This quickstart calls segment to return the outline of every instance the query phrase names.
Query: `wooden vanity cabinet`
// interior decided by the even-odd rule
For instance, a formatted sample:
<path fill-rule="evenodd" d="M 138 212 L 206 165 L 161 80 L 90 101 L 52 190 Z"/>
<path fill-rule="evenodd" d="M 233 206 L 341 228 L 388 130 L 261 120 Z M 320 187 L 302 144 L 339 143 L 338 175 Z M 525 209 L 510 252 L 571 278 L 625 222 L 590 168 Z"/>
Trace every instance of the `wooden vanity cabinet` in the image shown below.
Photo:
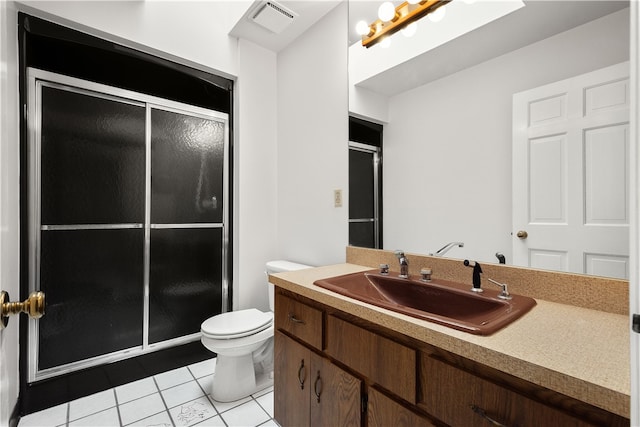
<path fill-rule="evenodd" d="M 610 426 L 630 426 L 627 419 L 429 345 L 279 288 L 276 294 L 276 318 L 274 380 L 274 419 L 283 426 L 412 426 L 559 426 L 565 427 Z"/>
<path fill-rule="evenodd" d="M 313 349 L 321 349 L 322 337 L 322 312 L 304 304 L 283 296 L 277 296 L 276 301 L 276 322 L 274 362 L 274 417 L 281 426 L 334 426 L 357 427 L 361 426 L 361 380 L 332 363 Z M 304 345 L 296 340 L 304 341 Z"/>

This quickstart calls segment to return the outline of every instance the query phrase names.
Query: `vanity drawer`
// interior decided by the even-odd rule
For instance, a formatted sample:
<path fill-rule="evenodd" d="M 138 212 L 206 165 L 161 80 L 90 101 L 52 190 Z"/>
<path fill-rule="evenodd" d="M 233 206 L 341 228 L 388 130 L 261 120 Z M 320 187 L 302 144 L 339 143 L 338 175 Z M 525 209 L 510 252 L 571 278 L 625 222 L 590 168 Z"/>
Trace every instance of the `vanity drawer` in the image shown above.
<path fill-rule="evenodd" d="M 333 357 L 366 377 L 371 381 L 409 402 L 415 405 L 416 393 L 416 350 L 410 348 L 329 314 L 327 320 L 327 347 L 324 352 Z"/>
<path fill-rule="evenodd" d="M 369 427 L 386 427 L 390 426 L 399 427 L 434 427 L 434 424 L 428 419 L 414 412 L 399 404 L 373 388 L 368 388 L 368 394 L 367 415 Z"/>
<path fill-rule="evenodd" d="M 322 339 L 323 333 L 322 328 L 323 312 L 320 310 L 276 292 L 275 299 L 275 327 L 279 330 L 285 331 L 317 349 L 322 351 Z"/>
<path fill-rule="evenodd" d="M 420 360 L 420 390 L 418 406 L 447 424 L 453 426 L 469 426 L 488 427 L 497 425 L 512 426 L 554 426 L 572 427 L 593 425 L 565 413 L 559 410 L 536 401 L 439 360 L 433 358 L 426 354 L 422 354 Z"/>

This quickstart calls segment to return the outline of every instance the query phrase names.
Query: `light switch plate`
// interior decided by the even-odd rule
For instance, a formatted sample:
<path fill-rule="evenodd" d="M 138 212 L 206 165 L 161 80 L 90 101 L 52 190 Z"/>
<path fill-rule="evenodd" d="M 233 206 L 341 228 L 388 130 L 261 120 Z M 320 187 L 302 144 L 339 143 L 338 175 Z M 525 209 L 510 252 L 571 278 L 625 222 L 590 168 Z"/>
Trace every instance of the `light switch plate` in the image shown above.
<path fill-rule="evenodd" d="M 334 190 L 334 207 L 342 207 L 342 190 L 340 189 L 336 189 L 338 190 Z"/>

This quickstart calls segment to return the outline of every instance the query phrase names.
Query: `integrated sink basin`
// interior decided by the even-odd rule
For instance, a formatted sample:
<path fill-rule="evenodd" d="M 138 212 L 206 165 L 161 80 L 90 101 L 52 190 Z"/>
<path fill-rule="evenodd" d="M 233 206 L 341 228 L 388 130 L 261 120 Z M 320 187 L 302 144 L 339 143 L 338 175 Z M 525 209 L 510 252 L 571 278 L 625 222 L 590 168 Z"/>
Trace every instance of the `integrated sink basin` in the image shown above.
<path fill-rule="evenodd" d="M 436 279 L 425 283 L 417 276 L 406 279 L 397 277 L 397 273 L 381 274 L 374 270 L 334 277 L 315 281 L 314 284 L 321 287 L 360 301 L 407 315 L 477 335 L 490 335 L 522 316 L 536 305 L 535 299 L 514 294 L 510 300 L 498 299 L 499 291 L 487 288 L 481 293 L 471 292 L 471 285 Z"/>

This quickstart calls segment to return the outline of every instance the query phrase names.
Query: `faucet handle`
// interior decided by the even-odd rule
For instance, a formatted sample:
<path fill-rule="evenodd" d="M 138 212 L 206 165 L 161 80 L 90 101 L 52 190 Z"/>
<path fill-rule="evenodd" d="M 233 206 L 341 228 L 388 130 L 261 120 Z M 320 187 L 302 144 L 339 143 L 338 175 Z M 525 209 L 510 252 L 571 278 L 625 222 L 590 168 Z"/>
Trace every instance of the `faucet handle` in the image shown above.
<path fill-rule="evenodd" d="M 379 266 L 380 270 L 380 274 L 384 275 L 388 275 L 389 273 L 389 265 L 387 264 L 380 264 Z"/>

